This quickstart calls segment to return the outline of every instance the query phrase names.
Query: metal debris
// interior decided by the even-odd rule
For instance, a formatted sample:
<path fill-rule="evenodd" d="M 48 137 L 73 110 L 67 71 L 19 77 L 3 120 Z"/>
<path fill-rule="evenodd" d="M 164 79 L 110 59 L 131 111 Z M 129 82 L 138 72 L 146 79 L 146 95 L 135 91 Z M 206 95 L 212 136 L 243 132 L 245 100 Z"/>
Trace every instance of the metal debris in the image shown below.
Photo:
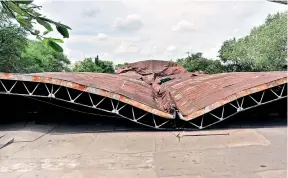
<path fill-rule="evenodd" d="M 0 73 L 0 94 L 24 96 L 40 99 L 45 98 L 51 99 L 91 108 L 96 111 L 91 114 L 97 114 L 97 111 L 105 112 L 110 116 L 116 116 L 125 118 L 133 122 L 146 126 L 158 129 L 182 129 L 184 126 L 176 124 L 178 119 L 182 120 L 189 127 L 195 127 L 201 129 L 209 127 L 235 115 L 236 114 L 258 106 L 277 101 L 287 97 L 287 72 L 247 72 L 225 73 L 210 75 L 203 73 L 192 73 L 188 72 L 182 67 L 172 62 L 149 60 L 130 64 L 121 68 L 114 74 L 92 73 L 46 73 L 24 74 L 14 74 Z"/>

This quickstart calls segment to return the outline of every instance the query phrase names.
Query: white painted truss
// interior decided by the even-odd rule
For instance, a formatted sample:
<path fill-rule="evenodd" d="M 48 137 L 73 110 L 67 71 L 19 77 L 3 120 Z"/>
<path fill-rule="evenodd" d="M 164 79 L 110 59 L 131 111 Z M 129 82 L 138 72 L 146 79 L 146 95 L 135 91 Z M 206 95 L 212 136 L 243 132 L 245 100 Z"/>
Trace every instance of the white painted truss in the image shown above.
<path fill-rule="evenodd" d="M 145 126 L 158 129 L 184 129 L 181 127 L 177 127 L 176 110 L 174 114 L 175 115 L 174 119 L 170 119 L 162 118 L 153 114 L 117 100 L 90 93 L 52 84 L 11 80 L 4 80 L 0 79 L 0 94 L 11 95 L 16 95 L 33 98 L 36 98 L 41 101 L 41 98 L 49 98 L 52 100 L 56 100 L 94 109 L 96 110 L 92 114 L 97 115 L 97 110 L 107 113 L 111 114 L 115 117 L 121 117 Z M 191 127 L 185 128 L 188 129 L 194 128 L 203 129 L 223 121 L 239 113 L 255 107 L 276 101 L 287 97 L 287 92 L 283 92 L 288 89 L 286 83 L 279 86 L 271 88 L 237 99 L 203 115 L 190 121 L 186 121 Z M 178 112 L 180 116 L 182 115 Z"/>

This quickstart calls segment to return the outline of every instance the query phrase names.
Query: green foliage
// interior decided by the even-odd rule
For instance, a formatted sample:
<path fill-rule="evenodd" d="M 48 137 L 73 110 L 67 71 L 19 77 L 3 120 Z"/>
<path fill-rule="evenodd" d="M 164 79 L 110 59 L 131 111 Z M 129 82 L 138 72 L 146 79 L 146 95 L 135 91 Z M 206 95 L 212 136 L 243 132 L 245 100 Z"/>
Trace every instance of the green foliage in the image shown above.
<path fill-rule="evenodd" d="M 24 50 L 27 44 L 26 34 L 24 30 L 11 23 L 5 14 L 0 14 L 0 72 L 18 72 L 21 68 L 22 67 L 21 56 L 22 51 Z"/>
<path fill-rule="evenodd" d="M 30 41 L 25 51 L 21 54 L 22 61 L 21 61 L 24 65 L 23 71 L 21 71 L 26 73 L 45 72 L 57 72 L 70 71 L 67 65 L 71 63 L 70 62 L 66 56 L 62 53 L 51 49 L 42 43 L 38 41 Z"/>
<path fill-rule="evenodd" d="M 15 19 L 27 32 L 29 32 L 37 37 L 37 39 L 44 40 L 49 39 L 51 42 L 51 38 L 46 36 L 49 32 L 53 31 L 53 29 L 51 25 L 54 25 L 59 33 L 64 37 L 62 38 L 69 38 L 69 34 L 68 29 L 72 30 L 71 29 L 71 28 L 59 22 L 56 22 L 43 16 L 43 15 L 39 13 L 39 10 L 43 7 L 32 4 L 33 0 L 19 1 L 2 0 L 0 3 L 0 8 L 2 9 L 1 13 L 5 13 L 7 15 L 11 18 Z M 62 47 L 57 44 L 56 45 L 57 41 L 52 40 L 54 42 L 45 43 L 48 44 L 54 50 L 59 52 L 63 52 L 63 51 Z M 34 29 L 34 24 L 40 24 L 47 30 L 41 33 L 39 30 Z"/>
<path fill-rule="evenodd" d="M 257 27 L 253 28 L 248 36 L 241 38 L 237 40 L 235 38 L 224 42 L 219 51 L 219 56 L 222 62 L 226 63 L 229 70 L 230 71 L 273 71 L 286 70 L 287 64 L 287 12 L 284 13 L 278 13 L 273 15 L 269 15 L 266 20 L 264 24 Z"/>
<path fill-rule="evenodd" d="M 58 25 L 56 27 L 58 32 L 64 37 L 62 38 L 69 38 L 69 34 L 67 29 L 65 27 Z"/>
<path fill-rule="evenodd" d="M 52 40 L 48 40 L 48 45 L 52 47 L 53 50 L 54 48 L 54 50 L 59 52 L 63 52 L 63 49 L 60 47 L 62 46 L 60 46 L 55 42 Z"/>
<path fill-rule="evenodd" d="M 92 58 L 86 58 L 82 61 L 81 61 L 77 64 L 75 66 L 73 70 L 73 71 L 78 72 L 90 72 L 107 73 L 114 73 L 113 62 L 109 61 L 103 61 L 99 60 L 98 55 L 94 60 L 94 62 Z"/>
<path fill-rule="evenodd" d="M 129 64 L 130 63 L 125 62 L 124 64 L 117 64 L 115 67 L 116 70 L 119 68 Z"/>
<path fill-rule="evenodd" d="M 201 71 L 208 72 L 209 74 L 220 73 L 225 71 L 225 66 L 223 66 L 219 60 L 211 60 L 203 57 L 202 54 L 203 53 L 198 53 L 192 54 L 188 53 L 188 55 L 186 58 L 178 59 L 177 62 L 179 65 L 183 66 L 186 70 L 190 72 Z"/>
<path fill-rule="evenodd" d="M 63 49 L 57 44 L 64 43 L 62 39 L 51 38 L 45 37 L 52 29 L 53 24 L 64 39 L 69 37 L 68 31 L 69 27 L 51 20 L 44 17 L 36 11 L 39 7 L 32 4 L 31 1 L 2 1 L 0 2 L 6 13 L 0 13 L 0 72 L 24 73 L 43 72 L 53 72 L 70 71 L 68 67 L 69 61 L 66 56 L 62 53 Z M 266 71 L 287 70 L 287 13 L 278 13 L 273 15 L 268 16 L 264 24 L 252 29 L 249 35 L 239 39 L 231 39 L 224 42 L 219 51 L 219 56 L 220 60 L 213 60 L 205 58 L 201 53 L 188 54 L 187 58 L 177 59 L 177 63 L 181 65 L 191 72 L 196 71 L 204 71 L 211 74 L 224 72 L 247 71 Z M 98 56 L 95 59 L 87 58 L 75 65 L 73 71 L 78 72 L 87 72 L 114 73 L 113 62 L 109 61 L 101 61 Z M 41 24 L 46 29 L 41 36 L 39 31 L 33 29 L 35 23 Z M 43 42 L 35 41 L 29 41 L 26 37 L 28 32 L 33 34 Z M 21 26 L 17 26 L 10 22 L 11 18 L 15 18 Z M 128 64 L 128 63 L 116 65 L 116 69 Z"/>

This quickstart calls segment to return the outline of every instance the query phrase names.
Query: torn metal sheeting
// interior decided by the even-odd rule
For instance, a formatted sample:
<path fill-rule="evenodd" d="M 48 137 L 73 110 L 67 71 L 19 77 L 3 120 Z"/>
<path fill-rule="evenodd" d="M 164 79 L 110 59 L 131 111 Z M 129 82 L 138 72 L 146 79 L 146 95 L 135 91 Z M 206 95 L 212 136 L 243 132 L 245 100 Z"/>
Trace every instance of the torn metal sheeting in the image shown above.
<path fill-rule="evenodd" d="M 171 128 L 174 129 L 178 126 L 174 124 L 178 117 L 191 127 L 195 127 L 201 129 L 211 126 L 235 115 L 236 114 L 258 106 L 277 101 L 287 97 L 287 72 L 249 72 L 223 73 L 211 75 L 201 72 L 188 72 L 182 67 L 173 62 L 149 60 L 133 63 L 118 69 L 115 74 L 91 73 L 60 73 L 54 72 L 50 73 L 16 74 L 0 73 L 0 94 L 27 96 L 41 101 L 44 98 L 48 98 L 94 109 L 96 114 L 98 110 L 112 115 L 125 118 L 133 122 L 146 126 L 159 129 Z"/>

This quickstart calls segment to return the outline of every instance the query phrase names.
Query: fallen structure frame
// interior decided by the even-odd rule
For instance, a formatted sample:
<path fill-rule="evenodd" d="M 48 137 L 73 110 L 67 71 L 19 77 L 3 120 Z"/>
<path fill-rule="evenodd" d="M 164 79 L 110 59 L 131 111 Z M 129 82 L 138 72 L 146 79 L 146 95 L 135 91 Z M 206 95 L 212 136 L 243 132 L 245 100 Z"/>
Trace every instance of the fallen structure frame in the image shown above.
<path fill-rule="evenodd" d="M 100 111 L 118 116 L 129 120 L 142 125 L 153 128 L 160 128 L 176 117 L 170 118 L 166 118 L 164 119 L 159 116 L 147 111 L 138 108 L 118 100 L 121 97 L 116 95 L 110 96 L 103 96 L 71 88 L 64 86 L 45 83 L 37 82 L 0 79 L 0 94 L 11 95 L 15 95 L 28 97 L 37 98 L 38 101 L 46 102 L 48 101 L 42 101 L 41 98 L 50 98 L 50 104 L 53 104 L 53 100 L 57 100 L 95 109 L 95 113 L 90 113 L 96 115 L 97 115 L 97 111 Z M 98 115 L 106 116 L 102 114 Z"/>
<path fill-rule="evenodd" d="M 286 98 L 287 98 L 287 92 L 284 92 L 284 89 L 287 88 L 287 84 L 283 84 L 278 86 L 271 88 L 255 93 L 244 96 L 233 101 L 207 113 L 193 120 L 188 122 L 194 126 L 200 129 L 203 129 L 211 126 L 227 119 L 239 113 L 239 112 L 243 112 L 253 108 L 273 102 Z M 204 124 L 204 119 L 208 120 L 209 121 Z M 198 125 L 195 123 L 198 122 Z"/>
<path fill-rule="evenodd" d="M 189 129 L 194 128 L 203 129 L 223 121 L 237 114 L 259 106 L 287 98 L 287 72 L 268 73 L 237 73 L 232 76 L 244 79 L 240 81 L 233 81 L 231 77 L 228 81 L 223 80 L 233 74 L 204 75 L 193 78 L 176 78 L 165 83 L 166 91 L 173 100 L 170 110 L 165 110 L 154 103 L 137 96 L 144 90 L 140 87 L 150 88 L 146 84 L 127 77 L 121 77 L 109 82 L 117 81 L 121 81 L 121 85 L 112 85 L 106 89 L 97 82 L 86 84 L 83 79 L 87 81 L 95 80 L 95 75 L 99 75 L 98 77 L 103 78 L 103 74 L 81 73 L 60 73 L 53 73 L 31 74 L 0 74 L 0 95 L 14 95 L 35 98 L 39 101 L 47 102 L 51 104 L 56 100 L 65 103 L 70 103 L 70 107 L 76 105 L 92 109 L 90 114 L 105 113 L 109 116 L 121 117 L 145 126 L 158 129 L 184 129 L 182 125 L 177 124 L 178 119 L 185 123 L 185 128 Z M 131 89 L 130 81 L 133 84 L 138 82 L 141 86 L 132 92 L 121 91 L 124 85 L 128 85 Z M 204 92 L 203 88 L 194 86 L 201 86 L 206 83 L 213 83 L 214 80 L 218 88 L 206 88 Z M 252 79 L 258 81 L 248 85 L 246 82 Z M 182 96 L 186 92 L 192 92 L 193 95 Z M 78 79 L 67 79 L 72 76 L 78 76 Z M 245 84 L 247 85 L 245 89 L 239 87 Z M 111 74 L 105 74 L 110 77 Z M 220 82 L 222 87 L 220 88 Z M 183 86 L 179 89 L 182 84 Z"/>

